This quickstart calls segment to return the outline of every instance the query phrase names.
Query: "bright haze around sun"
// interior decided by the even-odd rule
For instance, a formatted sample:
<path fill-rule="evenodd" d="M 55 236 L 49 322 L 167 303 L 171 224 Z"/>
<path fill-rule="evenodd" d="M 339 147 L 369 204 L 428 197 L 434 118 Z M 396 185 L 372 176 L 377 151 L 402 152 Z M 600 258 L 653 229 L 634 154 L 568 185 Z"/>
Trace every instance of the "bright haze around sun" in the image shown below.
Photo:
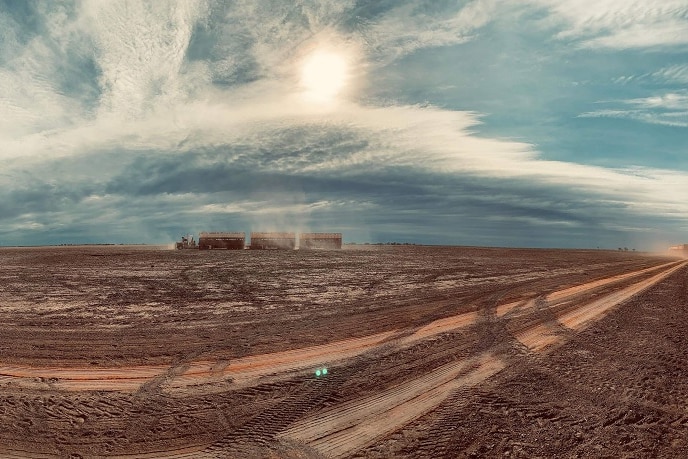
<path fill-rule="evenodd" d="M 68 0 L 57 2 L 5 2 L 0 12 L 0 245 L 83 243 L 170 243 L 184 234 L 205 231 L 267 231 L 342 232 L 347 242 L 400 242 L 492 246 L 635 248 L 639 250 L 688 243 L 688 0 L 584 0 L 444 1 L 314 0 L 287 2 L 280 0 L 187 0 L 133 1 Z"/>
<path fill-rule="evenodd" d="M 340 94 L 347 84 L 348 74 L 348 69 L 345 57 L 333 51 L 319 50 L 315 50 L 306 57 L 302 65 L 300 83 L 303 89 L 305 97 L 315 102 L 331 102 Z"/>

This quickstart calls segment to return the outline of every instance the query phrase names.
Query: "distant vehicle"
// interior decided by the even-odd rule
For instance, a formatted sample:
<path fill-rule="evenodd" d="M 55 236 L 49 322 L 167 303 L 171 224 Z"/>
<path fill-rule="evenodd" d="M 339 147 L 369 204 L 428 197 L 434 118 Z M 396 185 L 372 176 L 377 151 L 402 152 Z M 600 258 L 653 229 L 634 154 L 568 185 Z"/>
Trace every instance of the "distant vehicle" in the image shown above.
<path fill-rule="evenodd" d="M 677 245 L 669 247 L 669 253 L 673 255 L 682 256 L 686 258 L 688 258 L 688 244 L 679 244 L 681 245 Z"/>
<path fill-rule="evenodd" d="M 178 250 L 189 249 L 197 249 L 198 247 L 195 240 L 194 240 L 193 236 L 189 235 L 184 235 L 186 236 L 182 236 L 181 241 L 176 242 L 175 248 Z"/>
<path fill-rule="evenodd" d="M 201 232 L 199 235 L 198 248 L 201 250 L 219 249 L 234 250 L 243 250 L 245 247 L 245 232 Z"/>
<path fill-rule="evenodd" d="M 260 250 L 293 250 L 297 248 L 296 241 L 296 232 L 251 232 L 251 244 L 246 246 L 246 234 L 242 232 L 201 232 L 197 243 L 191 234 L 182 236 L 181 241 L 175 242 L 176 250 L 189 249 L 209 250 L 214 249 L 239 250 L 245 249 Z M 342 233 L 300 233 L 299 240 L 299 248 L 303 250 L 324 249 L 342 249 Z"/>
<path fill-rule="evenodd" d="M 308 249 L 342 249 L 342 233 L 300 233 L 299 240 L 299 248 L 303 250 Z"/>

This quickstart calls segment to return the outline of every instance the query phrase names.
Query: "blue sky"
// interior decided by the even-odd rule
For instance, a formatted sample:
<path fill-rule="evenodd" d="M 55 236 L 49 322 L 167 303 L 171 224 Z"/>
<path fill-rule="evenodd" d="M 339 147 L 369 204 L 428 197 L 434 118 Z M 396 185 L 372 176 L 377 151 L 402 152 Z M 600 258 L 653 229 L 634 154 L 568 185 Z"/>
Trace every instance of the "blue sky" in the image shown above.
<path fill-rule="evenodd" d="M 342 231 L 346 241 L 401 241 L 438 244 L 651 249 L 688 241 L 688 0 L 638 1 L 634 0 L 388 1 L 198 1 L 170 2 L 34 2 L 0 1 L 0 245 L 115 242 L 166 243 L 187 232 L 272 230 Z"/>

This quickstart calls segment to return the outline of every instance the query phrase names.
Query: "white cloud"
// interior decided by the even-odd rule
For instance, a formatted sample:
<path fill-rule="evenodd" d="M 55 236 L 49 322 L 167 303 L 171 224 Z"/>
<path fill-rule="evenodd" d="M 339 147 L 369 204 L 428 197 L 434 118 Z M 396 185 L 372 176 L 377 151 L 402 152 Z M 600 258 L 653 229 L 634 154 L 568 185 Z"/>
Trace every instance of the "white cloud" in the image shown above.
<path fill-rule="evenodd" d="M 430 106 L 401 106 L 371 107 L 343 101 L 334 109 L 328 110 L 305 102 L 295 94 L 279 97 L 282 87 L 259 85 L 253 91 L 245 89 L 237 93 L 243 97 L 216 98 L 213 102 L 203 101 L 179 105 L 165 117 L 157 116 L 113 126 L 93 125 L 55 135 L 41 148 L 53 148 L 63 142 L 63 153 L 95 151 L 113 143 L 123 150 L 142 149 L 172 153 L 179 150 L 179 143 L 185 139 L 184 150 L 236 143 L 251 145 L 254 150 L 308 150 L 308 137 L 283 146 L 276 134 L 284 129 L 300 127 L 326 133 L 335 126 L 355 131 L 357 136 L 366 141 L 366 147 L 338 156 L 287 156 L 261 166 L 264 172 L 273 171 L 314 174 L 382 169 L 399 166 L 450 174 L 461 174 L 489 178 L 524 180 L 537 184 L 563 186 L 581 193 L 594 193 L 601 199 L 609 199 L 646 215 L 679 215 L 688 213 L 688 174 L 667 171 L 638 169 L 630 170 L 614 169 L 541 159 L 537 151 L 529 144 L 475 136 L 473 130 L 481 121 L 475 113 L 444 110 Z M 635 104 L 676 106 L 681 97 L 636 99 Z M 613 113 L 582 116 L 622 116 Z M 81 148 L 67 149 L 67 144 Z"/>
<path fill-rule="evenodd" d="M 539 5 L 548 9 L 557 21 L 562 21 L 567 28 L 559 34 L 559 38 L 579 40 L 585 47 L 598 47 L 618 49 L 633 48 L 648 48 L 688 44 L 688 3 L 684 0 L 665 0 L 654 2 L 643 0 L 526 0 L 526 3 Z"/>
<path fill-rule="evenodd" d="M 658 109 L 675 110 L 688 110 L 688 93 L 668 93 L 663 95 L 644 98 L 633 99 L 626 101 L 627 103 L 644 108 L 653 109 L 660 108 Z"/>
<path fill-rule="evenodd" d="M 20 40 L 18 36 L 25 32 L 20 24 L 16 24 L 0 12 L 0 28 L 4 28 L 0 42 L 0 58 L 5 57 L 0 73 L 0 140 L 18 138 L 35 133 L 71 125 L 81 121 L 84 114 L 83 106 L 77 98 L 64 94 L 55 78 L 60 73 L 63 66 L 68 64 L 65 50 L 69 48 L 73 54 L 83 53 L 83 46 L 62 5 L 41 4 L 42 9 L 55 8 L 44 13 L 47 18 L 44 34 Z"/>
<path fill-rule="evenodd" d="M 201 71 L 183 72 L 184 58 L 195 22 L 206 12 L 202 2 L 103 2 L 94 0 L 84 3 L 82 22 L 90 32 L 97 47 L 96 56 L 101 72 L 100 83 L 102 94 L 99 107 L 101 114 L 112 115 L 126 119 L 138 118 L 155 108 L 184 102 L 192 86 L 208 82 Z"/>
<path fill-rule="evenodd" d="M 614 31 L 608 35 L 589 39 L 584 42 L 585 47 L 596 48 L 600 47 L 605 48 L 625 49 L 630 48 L 642 48 L 663 47 L 677 45 L 688 45 L 688 21 L 668 21 L 663 23 L 641 24 L 635 24 L 624 29 Z"/>
<path fill-rule="evenodd" d="M 51 35 L 47 39 L 58 43 L 61 48 L 95 45 L 93 57 L 99 70 L 100 99 L 94 109 L 85 111 L 76 101 L 64 96 L 51 81 L 60 71 L 53 65 L 61 56 L 47 56 L 45 38 L 32 42 L 17 60 L 23 68 L 0 68 L 0 82 L 5 88 L 0 113 L 7 121 L 5 135 L 0 132 L 0 158 L 53 157 L 86 153 L 90 150 L 113 147 L 170 150 L 197 130 L 209 135 L 209 142 L 226 142 L 243 135 L 243 126 L 258 123 L 306 122 L 321 115 L 328 107 L 306 107 L 292 98 L 301 59 L 323 43 L 346 55 L 353 76 L 348 95 L 352 94 L 365 66 L 365 53 L 380 48 L 391 58 L 422 47 L 456 43 L 466 39 L 468 33 L 485 24 L 494 8 L 494 1 L 476 0 L 447 18 L 414 11 L 411 6 L 395 8 L 380 21 L 363 30 L 368 36 L 336 34 L 334 29 L 343 16 L 355 14 L 354 2 L 316 1 L 293 4 L 240 1 L 230 6 L 222 23 L 227 33 L 216 46 L 233 41 L 246 45 L 245 49 L 227 48 L 232 54 L 217 62 L 187 62 L 185 58 L 194 24 L 212 20 L 205 2 L 102 2 L 94 0 L 81 3 L 75 14 L 67 15 L 60 11 L 44 11 Z M 232 72 L 232 67 L 247 59 L 245 53 L 258 64 L 261 80 L 222 90 L 214 89 L 209 80 L 219 71 Z"/>
<path fill-rule="evenodd" d="M 663 81 L 671 83 L 688 84 L 688 64 L 677 64 L 675 65 L 667 66 L 653 73 L 652 76 Z"/>
<path fill-rule="evenodd" d="M 475 114 L 417 106 L 369 107 L 353 104 L 340 106 L 337 111 L 323 115 L 317 112 L 298 111 L 298 105 L 277 101 L 272 110 L 265 106 L 253 113 L 253 118 L 233 114 L 235 118 L 248 118 L 252 121 L 246 125 L 234 124 L 232 130 L 236 135 L 240 128 L 244 138 L 249 137 L 254 146 L 268 145 L 274 129 L 287 125 L 328 130 L 332 126 L 347 126 L 368 142 L 365 148 L 339 156 L 309 157 L 305 165 L 301 156 L 287 157 L 267 168 L 286 172 L 316 174 L 336 171 L 343 174 L 352 170 L 371 170 L 400 166 L 451 174 L 466 174 L 479 177 L 524 180 L 537 184 L 564 186 L 580 193 L 594 193 L 602 199 L 612 200 L 640 213 L 651 215 L 685 215 L 688 211 L 688 174 L 679 172 L 655 169 L 612 169 L 560 161 L 545 161 L 529 144 L 479 137 L 473 134 L 472 130 L 480 121 Z M 208 140 L 220 134 L 213 126 L 199 138 Z M 228 120 L 232 111 L 225 116 L 217 116 L 223 110 L 218 106 L 215 118 Z M 278 112 L 278 106 L 293 108 L 293 113 Z M 290 145 L 297 151 L 299 145 Z M 224 139 L 216 138 L 220 144 Z"/>
<path fill-rule="evenodd" d="M 335 26 L 355 5 L 354 0 L 321 0 L 289 2 L 274 0 L 258 2 L 251 0 L 241 0 L 233 3 L 227 12 L 224 23 L 227 33 L 235 40 L 248 48 L 259 69 L 259 74 L 263 76 L 272 76 L 284 71 L 284 64 L 294 58 L 294 54 L 303 46 L 309 47 L 309 43 L 327 40 L 327 36 L 334 33 Z"/>
<path fill-rule="evenodd" d="M 628 119 L 653 124 L 677 127 L 688 127 L 688 111 L 665 113 L 655 113 L 641 110 L 615 109 L 604 109 L 583 113 L 578 116 L 584 118 L 615 118 Z"/>
<path fill-rule="evenodd" d="M 631 110 L 627 108 L 604 109 L 583 113 L 579 117 L 590 118 L 600 117 L 621 118 L 630 119 L 647 123 L 678 127 L 688 127 L 688 93 L 682 92 L 670 92 L 662 95 L 618 101 L 619 104 L 628 105 L 632 106 Z"/>
<path fill-rule="evenodd" d="M 418 10 L 416 5 L 409 3 L 403 4 L 393 9 L 381 19 L 369 25 L 363 32 L 365 36 L 365 41 L 374 52 L 382 56 L 383 61 L 393 60 L 422 48 L 452 45 L 468 41 L 476 31 L 487 24 L 493 18 L 497 11 L 497 3 L 493 0 L 474 0 L 462 8 L 451 12 L 442 11 L 441 15 L 434 14 Z"/>
<path fill-rule="evenodd" d="M 236 201 L 229 204 L 225 203 L 215 203 L 207 204 L 189 211 L 189 213 L 204 214 L 202 215 L 215 214 L 264 215 L 283 215 L 287 214 L 302 215 L 322 210 L 330 210 L 346 206 L 350 206 L 359 210 L 368 209 L 373 207 L 370 203 L 350 201 L 339 201 L 319 200 L 312 202 L 291 202 L 283 203 L 273 197 L 271 200 L 252 200 Z"/>

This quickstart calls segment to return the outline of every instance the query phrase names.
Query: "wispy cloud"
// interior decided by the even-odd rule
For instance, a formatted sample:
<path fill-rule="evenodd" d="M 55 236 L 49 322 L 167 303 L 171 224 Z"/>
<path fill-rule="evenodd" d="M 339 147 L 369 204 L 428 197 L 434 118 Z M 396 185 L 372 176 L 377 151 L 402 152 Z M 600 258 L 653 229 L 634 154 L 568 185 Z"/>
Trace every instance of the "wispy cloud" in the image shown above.
<path fill-rule="evenodd" d="M 98 81 L 101 91 L 99 116 L 112 115 L 129 119 L 135 119 L 152 110 L 160 109 L 185 102 L 196 85 L 206 83 L 203 72 L 185 64 L 185 55 L 194 25 L 202 16 L 205 10 L 200 2 L 182 2 L 178 3 L 162 2 L 143 3 L 137 2 L 86 2 L 79 18 L 86 26 L 96 47 L 96 58 L 100 73 Z"/>
<path fill-rule="evenodd" d="M 600 117 L 621 118 L 630 119 L 655 124 L 678 127 L 688 127 L 688 93 L 683 92 L 681 93 L 667 93 L 662 95 L 643 98 L 632 99 L 621 101 L 616 105 L 629 106 L 632 108 L 619 108 L 598 110 L 581 114 L 580 117 L 589 118 Z"/>
<path fill-rule="evenodd" d="M 81 121 L 88 111 L 88 103 L 94 88 L 89 86 L 88 82 L 81 82 L 79 73 L 85 69 L 75 70 L 76 66 L 88 61 L 88 42 L 72 25 L 75 13 L 73 9 L 61 4 L 23 5 L 29 10 L 35 7 L 40 11 L 28 11 L 24 14 L 35 15 L 40 23 L 41 34 L 25 30 L 20 17 L 14 17 L 8 13 L 0 11 L 0 26 L 3 30 L 0 42 L 0 54 L 3 64 L 0 68 L 0 117 L 4 120 L 0 125 L 0 139 L 11 139 L 72 125 Z"/>
<path fill-rule="evenodd" d="M 595 111 L 582 113 L 579 117 L 584 118 L 612 118 L 627 119 L 652 124 L 684 128 L 688 126 L 688 111 L 681 112 L 661 113 L 653 113 L 641 110 L 624 110 L 604 109 Z"/>
<path fill-rule="evenodd" d="M 626 102 L 629 104 L 649 109 L 682 110 L 688 110 L 688 93 L 668 93 L 663 95 L 629 100 Z"/>
<path fill-rule="evenodd" d="M 537 4 L 546 8 L 555 15 L 554 19 L 563 22 L 565 29 L 559 33 L 558 38 L 579 41 L 582 46 L 593 48 L 609 48 L 616 49 L 669 47 L 688 44 L 688 4 L 683 0 L 664 0 L 660 2 L 650 2 L 639 0 L 532 0 L 528 2 Z"/>
<path fill-rule="evenodd" d="M 665 81 L 671 83 L 688 84 L 688 64 L 676 64 L 661 69 L 653 73 L 652 76 L 660 80 Z"/>
<path fill-rule="evenodd" d="M 494 0 L 474 0 L 463 6 L 456 5 L 453 9 L 441 8 L 431 2 L 401 2 L 380 18 L 373 18 L 366 22 L 362 30 L 367 45 L 384 60 L 393 60 L 422 48 L 453 45 L 469 41 L 475 33 L 493 19 L 498 5 Z"/>

